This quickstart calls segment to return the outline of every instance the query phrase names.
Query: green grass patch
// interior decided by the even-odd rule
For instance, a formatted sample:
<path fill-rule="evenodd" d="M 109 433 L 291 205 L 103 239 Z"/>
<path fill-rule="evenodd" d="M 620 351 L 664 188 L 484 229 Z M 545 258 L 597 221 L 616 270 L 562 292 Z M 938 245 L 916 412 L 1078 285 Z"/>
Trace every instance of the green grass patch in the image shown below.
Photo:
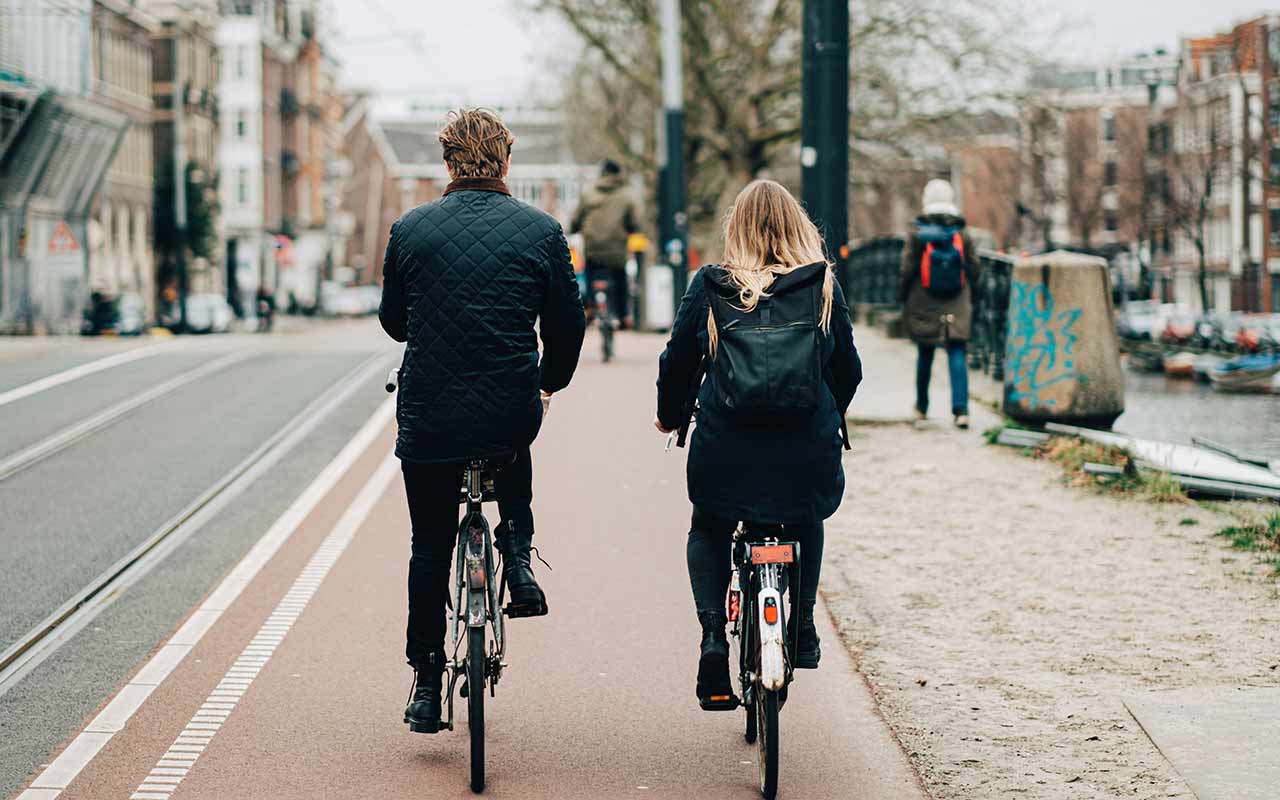
<path fill-rule="evenodd" d="M 1102 444 L 1071 436 L 1053 436 L 1042 445 L 1032 448 L 1019 448 L 1024 455 L 1050 461 L 1062 467 L 1069 485 L 1091 488 L 1112 494 L 1135 497 L 1156 503 L 1188 503 L 1187 495 L 1177 480 L 1167 473 L 1137 469 L 1126 451 L 1121 448 Z M 1002 431 L 1009 429 L 1026 429 L 1016 423 L 1008 422 L 989 429 L 983 433 L 989 443 L 995 444 Z M 1085 464 L 1098 464 L 1123 469 L 1121 475 L 1097 475 L 1085 471 Z M 1196 520 L 1189 518 L 1181 524 L 1197 524 Z"/>
<path fill-rule="evenodd" d="M 1273 573 L 1280 575 L 1280 512 L 1272 512 L 1248 522 L 1243 522 L 1225 527 L 1216 532 L 1215 536 L 1225 539 L 1230 547 L 1239 551 L 1270 553 L 1262 561 L 1272 568 Z"/>
<path fill-rule="evenodd" d="M 1181 526 L 1194 526 L 1199 524 L 1199 519 L 1188 517 L 1180 519 L 1179 524 Z"/>

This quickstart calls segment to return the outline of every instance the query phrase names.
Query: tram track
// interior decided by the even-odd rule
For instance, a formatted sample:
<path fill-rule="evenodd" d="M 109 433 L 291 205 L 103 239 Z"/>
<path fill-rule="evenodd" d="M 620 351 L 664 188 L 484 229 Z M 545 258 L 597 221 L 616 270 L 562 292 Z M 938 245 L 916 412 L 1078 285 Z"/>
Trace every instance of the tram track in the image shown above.
<path fill-rule="evenodd" d="M 352 369 L 186 506 L 158 527 L 142 541 L 0 653 L 0 697 L 40 663 L 51 655 L 123 593 L 128 587 L 140 579 L 276 464 L 359 389 L 377 384 L 390 358 L 389 354 L 379 353 L 371 356 Z M 94 432 L 88 431 L 56 449 L 62 449 Z"/>

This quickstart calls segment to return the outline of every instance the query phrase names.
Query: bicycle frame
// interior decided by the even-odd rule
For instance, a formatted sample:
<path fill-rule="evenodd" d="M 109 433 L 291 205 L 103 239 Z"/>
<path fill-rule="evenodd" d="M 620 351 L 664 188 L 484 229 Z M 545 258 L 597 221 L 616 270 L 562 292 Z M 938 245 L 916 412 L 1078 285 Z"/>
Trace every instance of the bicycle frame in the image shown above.
<path fill-rule="evenodd" d="M 482 628 L 492 624 L 493 636 L 486 668 L 491 695 L 505 665 L 505 649 L 506 645 L 504 617 L 500 610 L 505 584 L 497 581 L 490 526 L 483 514 L 482 505 L 486 499 L 492 499 L 492 479 L 484 475 L 485 463 L 477 460 L 468 464 L 463 489 L 466 510 L 459 527 L 457 551 L 455 558 L 455 594 L 452 606 L 452 640 L 453 656 L 449 664 L 450 676 L 448 691 L 448 730 L 454 730 L 454 690 L 457 680 L 465 674 L 464 662 L 459 653 L 463 630 L 470 628 Z M 483 691 L 484 687 L 468 687 L 468 691 L 476 690 Z"/>
<path fill-rule="evenodd" d="M 739 638 L 741 679 L 744 694 L 753 693 L 756 686 L 767 691 L 780 691 L 791 681 L 794 643 L 789 641 L 783 597 L 790 580 L 799 581 L 800 545 L 795 542 L 781 542 L 774 536 L 754 541 L 745 526 L 740 526 L 734 537 L 734 572 L 728 605 L 734 635 Z M 751 664 L 758 642 L 759 662 Z M 750 702 L 753 698 L 743 696 L 744 702 Z"/>

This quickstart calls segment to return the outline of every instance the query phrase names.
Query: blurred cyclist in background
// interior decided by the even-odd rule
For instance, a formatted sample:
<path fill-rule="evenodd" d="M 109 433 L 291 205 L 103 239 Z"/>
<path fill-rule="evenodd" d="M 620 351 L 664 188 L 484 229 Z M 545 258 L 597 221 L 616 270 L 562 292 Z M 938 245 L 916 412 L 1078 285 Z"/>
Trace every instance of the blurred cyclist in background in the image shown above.
<path fill-rule="evenodd" d="M 626 273 L 628 235 L 639 231 L 639 217 L 633 196 L 625 185 L 621 167 L 613 160 L 605 160 L 601 167 L 601 174 L 593 186 L 584 191 L 581 201 L 571 221 L 570 233 L 581 233 L 585 251 L 587 286 L 595 280 L 607 278 L 610 283 L 610 305 L 614 316 L 625 328 L 631 324 L 629 288 Z"/>

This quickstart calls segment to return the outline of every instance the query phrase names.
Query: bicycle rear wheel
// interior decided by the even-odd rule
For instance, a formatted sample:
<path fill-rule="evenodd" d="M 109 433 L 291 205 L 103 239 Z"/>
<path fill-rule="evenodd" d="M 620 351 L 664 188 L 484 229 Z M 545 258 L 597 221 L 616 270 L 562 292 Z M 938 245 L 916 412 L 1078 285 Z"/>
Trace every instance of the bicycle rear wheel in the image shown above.
<path fill-rule="evenodd" d="M 470 783 L 472 791 L 478 793 L 483 791 L 485 784 L 484 699 L 485 691 L 485 668 L 486 664 L 485 631 L 484 627 L 468 627 L 467 679 L 468 683 L 468 725 L 470 736 L 470 762 L 471 774 Z"/>
<path fill-rule="evenodd" d="M 606 363 L 611 361 L 614 353 L 613 330 L 613 324 L 612 319 L 606 315 L 601 317 L 602 345 L 602 359 Z"/>
<path fill-rule="evenodd" d="M 765 800 L 773 800 L 777 794 L 778 780 L 778 735 L 779 721 L 778 717 L 779 699 L 777 692 L 760 690 L 757 696 L 755 706 L 759 736 L 757 742 L 758 747 L 760 790 Z"/>

